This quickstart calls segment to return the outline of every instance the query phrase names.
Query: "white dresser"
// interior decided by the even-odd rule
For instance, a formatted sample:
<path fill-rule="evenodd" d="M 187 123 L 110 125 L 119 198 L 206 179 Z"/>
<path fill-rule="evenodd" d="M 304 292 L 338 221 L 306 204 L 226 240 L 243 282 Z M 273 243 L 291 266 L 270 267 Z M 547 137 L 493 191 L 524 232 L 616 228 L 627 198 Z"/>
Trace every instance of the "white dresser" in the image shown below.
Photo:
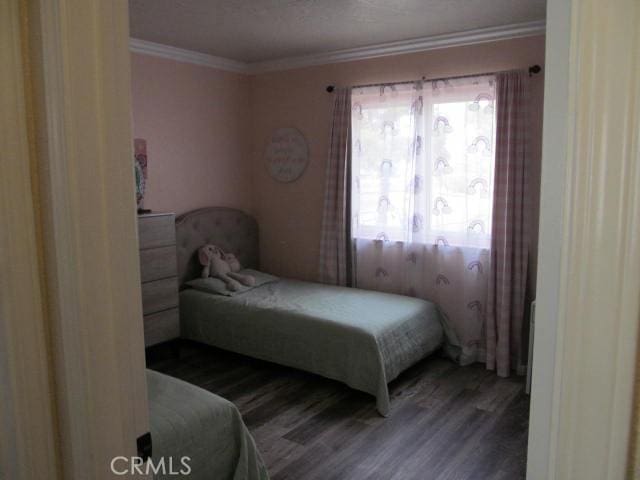
<path fill-rule="evenodd" d="M 145 346 L 151 346 L 180 336 L 180 328 L 178 308 L 178 290 L 175 229 L 175 215 L 171 213 L 152 213 L 138 216 L 138 222 L 143 311 L 144 317 L 144 326 Z"/>

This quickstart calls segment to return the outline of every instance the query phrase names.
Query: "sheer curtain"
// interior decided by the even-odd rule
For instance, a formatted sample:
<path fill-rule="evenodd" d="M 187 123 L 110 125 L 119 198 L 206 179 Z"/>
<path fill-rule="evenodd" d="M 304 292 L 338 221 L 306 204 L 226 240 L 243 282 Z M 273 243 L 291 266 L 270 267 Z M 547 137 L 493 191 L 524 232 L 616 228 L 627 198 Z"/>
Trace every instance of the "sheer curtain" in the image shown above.
<path fill-rule="evenodd" d="M 356 285 L 362 287 L 421 297 L 438 303 L 450 329 L 450 339 L 457 338 L 456 356 L 462 364 L 485 360 L 485 320 L 490 256 L 495 139 L 495 83 L 493 75 L 470 78 L 355 88 L 352 93 L 352 231 L 355 242 Z"/>

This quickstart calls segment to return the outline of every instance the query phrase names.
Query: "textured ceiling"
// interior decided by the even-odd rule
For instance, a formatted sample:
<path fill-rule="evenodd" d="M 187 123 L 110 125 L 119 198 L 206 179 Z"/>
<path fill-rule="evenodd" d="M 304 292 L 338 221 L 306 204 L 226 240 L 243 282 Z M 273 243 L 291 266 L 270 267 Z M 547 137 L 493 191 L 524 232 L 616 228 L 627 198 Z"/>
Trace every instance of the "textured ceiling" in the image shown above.
<path fill-rule="evenodd" d="M 546 0 L 129 0 L 131 29 L 132 37 L 241 61 L 252 62 L 366 46 L 393 41 L 407 40 L 421 37 L 544 19 Z"/>

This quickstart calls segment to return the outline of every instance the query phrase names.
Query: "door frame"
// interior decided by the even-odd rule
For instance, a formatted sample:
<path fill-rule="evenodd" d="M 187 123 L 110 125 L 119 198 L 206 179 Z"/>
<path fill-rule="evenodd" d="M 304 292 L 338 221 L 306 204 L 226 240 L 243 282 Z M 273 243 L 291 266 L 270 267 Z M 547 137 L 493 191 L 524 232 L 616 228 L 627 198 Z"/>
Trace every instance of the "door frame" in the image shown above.
<path fill-rule="evenodd" d="M 629 454 L 640 305 L 640 38 L 636 29 L 640 19 L 640 5 L 634 0 L 603 2 L 596 0 L 548 0 L 544 125 L 537 303 L 527 477 L 532 480 L 589 479 L 621 479 L 630 474 Z"/>
<path fill-rule="evenodd" d="M 9 240 L 32 239 L 18 251 L 30 250 L 31 262 L 22 255 L 12 260 L 32 269 L 32 282 L 22 293 L 11 290 L 11 305 L 26 307 L 18 302 L 35 293 L 42 292 L 43 315 L 32 314 L 34 324 L 44 331 L 44 340 L 22 336 L 22 351 L 46 356 L 47 364 L 34 369 L 36 377 L 51 375 L 51 395 L 39 397 L 39 390 L 27 391 L 17 384 L 11 393 L 24 394 L 31 402 L 47 400 L 56 424 L 49 429 L 58 450 L 35 445 L 15 445 L 14 451 L 22 449 L 30 456 L 11 459 L 8 467 L 25 474 L 7 478 L 53 478 L 86 479 L 114 478 L 110 461 L 117 456 L 137 456 L 136 439 L 149 430 L 144 350 L 131 125 L 131 92 L 128 11 L 127 0 L 7 0 L 13 16 L 0 20 L 11 27 L 12 54 L 27 66 L 27 73 L 12 82 L 29 86 L 22 104 L 11 113 L 14 120 L 27 118 L 31 132 L 26 144 L 32 161 L 17 165 L 18 158 L 10 159 L 25 189 L 29 186 L 33 201 L 11 214 L 31 227 L 6 231 Z M 34 419 L 17 418 L 18 437 L 38 434 L 33 423 L 41 414 L 30 412 Z M 34 465 L 51 465 L 48 453 L 55 455 L 54 467 L 37 476 L 29 463 L 33 449 L 47 460 L 34 461 Z M 40 238 L 41 257 L 34 256 L 33 242 Z M 9 364 L 8 372 L 17 378 L 18 366 Z M 9 201 L 17 202 L 19 192 L 12 190 Z M 16 329 L 21 324 L 10 325 L 3 319 L 3 326 Z M 24 133 L 20 149 L 24 158 Z M 9 212 L 3 202 L 2 214 Z"/>
<path fill-rule="evenodd" d="M 9 0 L 1 6 L 2 58 L 11 67 L 0 72 L 2 84 L 15 99 L 0 94 L 11 108 L 3 111 L 3 121 L 15 135 L 2 138 L 9 144 L 11 183 L 3 174 L 0 210 L 10 226 L 0 238 L 10 288 L 2 291 L 2 349 L 9 354 L 0 366 L 0 376 L 11 387 L 3 391 L 3 401 L 9 401 L 0 416 L 2 459 L 15 455 L 4 467 L 10 478 L 45 478 L 37 472 L 46 471 L 53 478 L 107 478 L 112 477 L 106 462 L 114 455 L 135 455 L 135 438 L 148 430 L 142 323 L 131 144 L 128 12 L 126 1 Z M 639 45 L 632 27 L 640 9 L 635 1 L 548 0 L 545 105 L 537 311 L 528 471 L 528 479 L 624 478 L 629 439 L 638 330 L 640 207 L 638 161 L 638 115 L 625 109 L 621 99 L 632 99 L 636 112 L 640 112 L 637 93 Z M 626 116 L 620 132 L 613 128 L 612 115 L 592 116 L 588 94 L 602 84 L 609 103 L 598 103 L 606 111 L 623 108 Z M 582 205 L 620 206 L 620 215 L 588 217 L 579 214 Z M 616 87 L 607 82 L 610 71 L 619 71 Z M 605 264 L 610 268 L 606 277 L 595 275 Z M 17 408 L 20 402 L 36 406 L 34 411 Z M 27 442 L 44 431 L 42 443 Z M 605 353 L 590 347 L 596 342 L 605 346 Z M 9 321 L 16 314 L 27 320 L 19 323 Z M 588 132 L 593 142 L 581 142 Z M 611 320 L 605 330 L 601 318 Z M 597 253 L 601 258 L 583 262 Z M 33 374 L 19 377 L 28 368 Z"/>
<path fill-rule="evenodd" d="M 47 478 L 57 480 L 62 472 L 58 461 L 56 404 L 53 372 L 50 365 L 51 353 L 42 273 L 43 255 L 37 215 L 37 193 L 33 187 L 35 163 L 30 124 L 28 100 L 30 95 L 28 66 L 24 58 L 25 45 L 23 13 L 19 0 L 0 1 L 0 120 L 0 166 L 0 217 L 3 223 L 0 232 L 0 353 L 0 479 Z"/>

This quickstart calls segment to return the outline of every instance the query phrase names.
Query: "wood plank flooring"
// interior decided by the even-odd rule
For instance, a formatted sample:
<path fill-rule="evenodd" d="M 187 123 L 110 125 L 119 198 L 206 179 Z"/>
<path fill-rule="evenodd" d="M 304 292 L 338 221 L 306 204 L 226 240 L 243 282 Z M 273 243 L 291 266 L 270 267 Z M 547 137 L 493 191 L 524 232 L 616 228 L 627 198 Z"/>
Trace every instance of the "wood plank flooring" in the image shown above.
<path fill-rule="evenodd" d="M 147 349 L 148 367 L 190 382 L 234 402 L 255 439 L 273 480 L 339 480 L 408 480 L 523 479 L 525 475 L 529 406 L 529 397 L 525 395 L 523 381 L 518 378 L 503 379 L 485 370 L 483 365 L 460 367 L 443 358 L 431 357 L 412 367 L 389 385 L 393 411 L 387 419 L 378 415 L 373 396 L 353 390 L 343 384 L 310 374 L 191 342 L 178 341 Z"/>

